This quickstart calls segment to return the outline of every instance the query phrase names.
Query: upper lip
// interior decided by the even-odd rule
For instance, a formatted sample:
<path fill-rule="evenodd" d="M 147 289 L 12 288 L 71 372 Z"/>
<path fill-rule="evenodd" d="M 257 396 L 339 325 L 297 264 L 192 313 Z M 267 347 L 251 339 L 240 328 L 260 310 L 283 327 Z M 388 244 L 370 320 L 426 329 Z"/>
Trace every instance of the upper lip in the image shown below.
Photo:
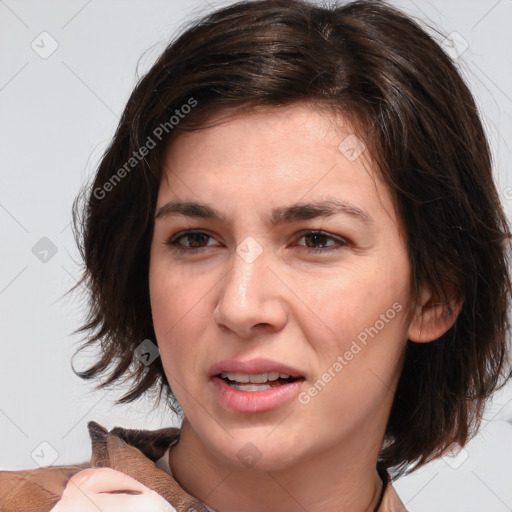
<path fill-rule="evenodd" d="M 300 371 L 280 362 L 262 358 L 258 358 L 245 361 L 238 359 L 227 359 L 214 364 L 210 367 L 209 376 L 215 376 L 224 373 L 236 373 L 255 374 L 275 372 L 288 375 L 291 377 L 301 377 L 302 375 Z"/>

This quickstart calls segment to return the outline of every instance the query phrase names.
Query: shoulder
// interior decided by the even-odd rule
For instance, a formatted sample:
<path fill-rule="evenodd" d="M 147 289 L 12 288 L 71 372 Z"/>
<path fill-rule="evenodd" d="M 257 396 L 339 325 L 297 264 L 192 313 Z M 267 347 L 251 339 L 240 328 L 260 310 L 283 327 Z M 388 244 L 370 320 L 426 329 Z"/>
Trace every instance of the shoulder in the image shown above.
<path fill-rule="evenodd" d="M 58 502 L 67 483 L 72 476 L 82 470 L 90 467 L 89 463 L 78 465 L 58 466 L 16 471 L 0 471 L 0 487 L 1 491 L 0 508 L 3 512 L 17 512 L 21 511 L 42 512 L 48 511 Z"/>
<path fill-rule="evenodd" d="M 111 468 L 131 477 L 158 494 L 179 510 L 193 509 L 199 511 L 206 510 L 199 501 L 187 494 L 171 476 L 157 467 L 155 463 L 166 451 L 170 444 L 179 439 L 180 429 L 166 428 L 154 431 L 117 427 L 109 431 L 92 420 L 88 425 L 92 448 L 91 461 L 87 463 L 68 466 L 56 466 L 30 470 L 14 471 L 0 471 L 0 487 L 2 491 L 0 499 L 0 511 L 5 512 L 48 512 L 60 500 L 68 482 L 78 472 L 86 469 Z"/>

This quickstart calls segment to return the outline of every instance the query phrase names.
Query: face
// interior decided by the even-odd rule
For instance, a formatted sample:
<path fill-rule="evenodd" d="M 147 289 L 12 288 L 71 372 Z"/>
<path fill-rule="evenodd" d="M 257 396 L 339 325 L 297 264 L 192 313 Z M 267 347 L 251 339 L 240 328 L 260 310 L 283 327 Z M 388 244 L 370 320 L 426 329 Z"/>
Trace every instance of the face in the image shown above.
<path fill-rule="evenodd" d="M 410 275 L 406 244 L 402 236 L 389 191 L 373 172 L 366 150 L 343 120 L 303 104 L 230 118 L 206 129 L 181 135 L 169 146 L 159 191 L 150 264 L 150 290 L 154 327 L 165 373 L 191 430 L 208 452 L 232 464 L 243 464 L 245 452 L 259 459 L 260 468 L 277 469 L 330 450 L 378 453 L 397 382 L 408 331 L 406 315 L 410 299 Z"/>

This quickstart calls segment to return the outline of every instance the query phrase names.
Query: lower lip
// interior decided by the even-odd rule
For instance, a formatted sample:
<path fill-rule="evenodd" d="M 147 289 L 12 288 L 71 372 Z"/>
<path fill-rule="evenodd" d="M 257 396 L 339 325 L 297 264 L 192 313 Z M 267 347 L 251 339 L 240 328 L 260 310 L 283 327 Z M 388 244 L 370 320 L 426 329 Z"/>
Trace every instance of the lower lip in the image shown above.
<path fill-rule="evenodd" d="M 226 409 L 236 412 L 251 413 L 263 412 L 275 409 L 282 405 L 294 397 L 298 395 L 303 379 L 273 387 L 262 391 L 243 391 L 231 388 L 224 380 L 215 375 L 212 380 L 214 390 L 220 405 Z"/>

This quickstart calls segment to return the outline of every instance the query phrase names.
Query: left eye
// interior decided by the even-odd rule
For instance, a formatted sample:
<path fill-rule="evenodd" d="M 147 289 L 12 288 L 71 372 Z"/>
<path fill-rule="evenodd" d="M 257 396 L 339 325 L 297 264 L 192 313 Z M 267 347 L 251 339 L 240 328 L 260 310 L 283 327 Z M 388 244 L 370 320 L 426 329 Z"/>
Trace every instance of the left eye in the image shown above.
<path fill-rule="evenodd" d="M 303 234 L 299 240 L 299 242 L 304 240 L 306 248 L 316 249 L 320 249 L 327 248 L 328 250 L 341 247 L 347 245 L 346 241 L 343 240 L 323 232 L 319 231 L 315 232 L 308 232 Z"/>

